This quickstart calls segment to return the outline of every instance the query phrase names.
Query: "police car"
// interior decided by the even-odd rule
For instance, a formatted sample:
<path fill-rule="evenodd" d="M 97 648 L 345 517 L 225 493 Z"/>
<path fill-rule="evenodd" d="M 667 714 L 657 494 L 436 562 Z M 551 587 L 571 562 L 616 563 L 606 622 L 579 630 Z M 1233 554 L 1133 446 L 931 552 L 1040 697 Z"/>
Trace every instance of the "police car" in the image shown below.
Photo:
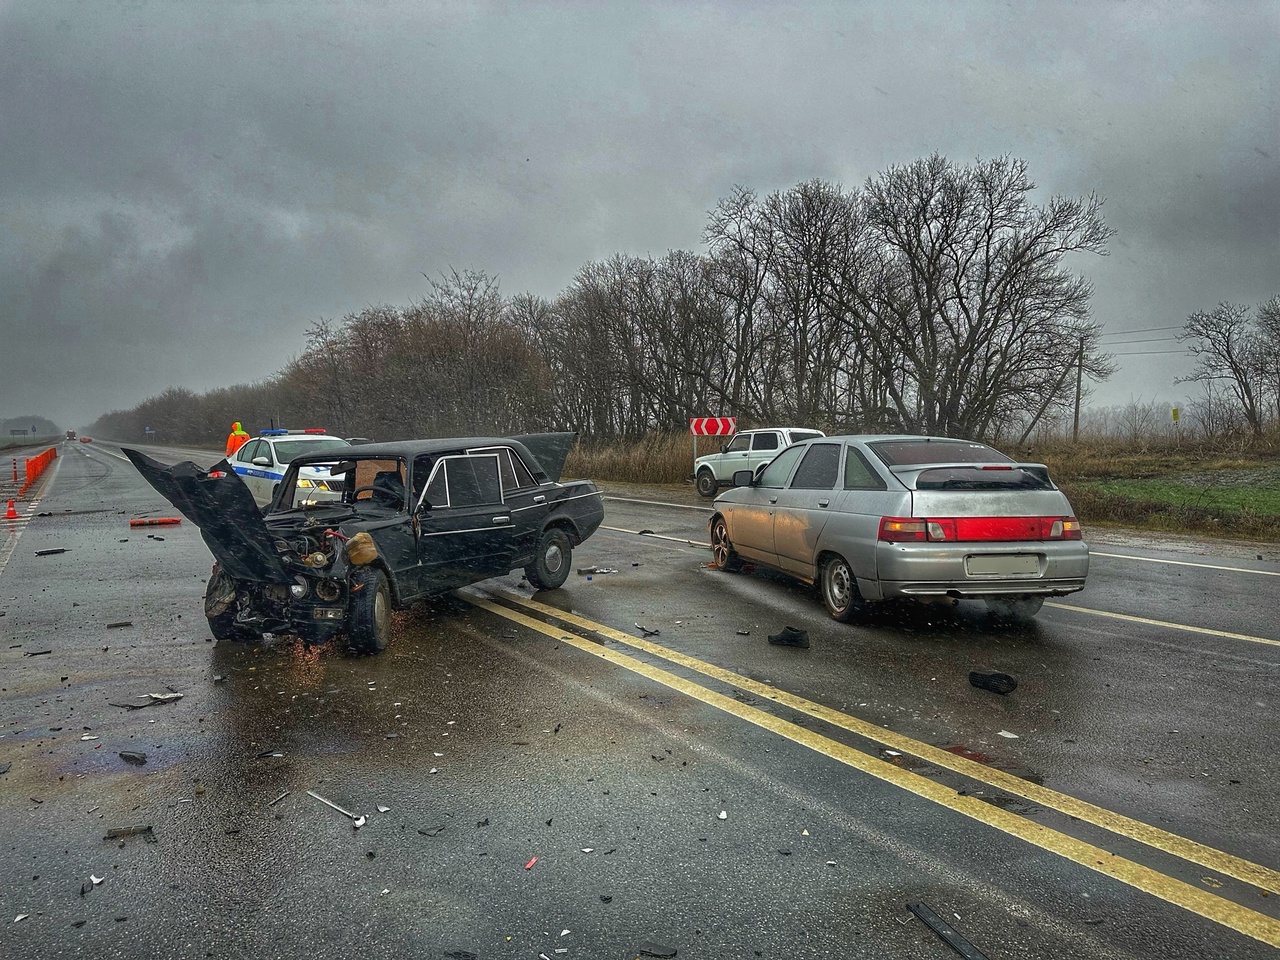
<path fill-rule="evenodd" d="M 346 439 L 328 435 L 323 428 L 303 429 L 274 429 L 262 431 L 259 436 L 249 440 L 227 460 L 249 489 L 259 506 L 265 506 L 271 502 L 289 463 L 297 456 L 352 446 Z M 306 500 L 335 500 L 341 498 L 341 479 L 335 479 L 333 491 L 329 489 L 329 471 L 325 467 L 307 468 L 300 472 L 298 486 L 307 488 Z"/>

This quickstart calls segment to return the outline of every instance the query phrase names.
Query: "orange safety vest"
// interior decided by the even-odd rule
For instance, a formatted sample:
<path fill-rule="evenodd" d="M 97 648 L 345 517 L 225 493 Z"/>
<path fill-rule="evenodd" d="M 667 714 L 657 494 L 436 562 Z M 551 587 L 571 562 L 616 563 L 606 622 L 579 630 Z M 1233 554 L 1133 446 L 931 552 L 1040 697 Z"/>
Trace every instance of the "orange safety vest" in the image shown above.
<path fill-rule="evenodd" d="M 241 429 L 238 422 L 233 425 L 233 429 L 227 439 L 225 454 L 226 457 L 230 457 L 245 443 L 249 440 L 249 435 Z"/>

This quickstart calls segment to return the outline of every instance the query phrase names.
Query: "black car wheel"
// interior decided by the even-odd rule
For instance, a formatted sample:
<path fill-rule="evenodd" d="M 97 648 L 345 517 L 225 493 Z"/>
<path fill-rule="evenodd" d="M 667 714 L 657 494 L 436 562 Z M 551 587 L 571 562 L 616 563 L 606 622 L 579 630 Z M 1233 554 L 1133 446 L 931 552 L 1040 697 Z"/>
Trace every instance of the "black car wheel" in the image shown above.
<path fill-rule="evenodd" d="M 820 587 L 824 605 L 831 617 L 839 622 L 848 622 L 859 612 L 865 608 L 865 603 L 858 589 L 856 579 L 847 561 L 839 555 L 832 555 L 825 560 L 820 571 Z"/>
<path fill-rule="evenodd" d="M 735 572 L 742 568 L 742 560 L 734 550 L 727 531 L 727 524 L 723 517 L 716 517 L 711 529 L 711 539 L 714 563 L 718 569 L 730 572 Z"/>
<path fill-rule="evenodd" d="M 1044 601 L 1043 597 L 1026 595 L 1028 596 L 996 597 L 989 597 L 984 599 L 992 616 L 1000 620 L 1025 623 L 1033 620 L 1040 610 Z"/>
<path fill-rule="evenodd" d="M 210 631 L 216 641 L 254 640 L 254 634 L 243 627 L 237 625 L 235 621 L 237 590 L 236 582 L 222 571 L 219 566 L 215 563 L 206 586 L 204 605 Z"/>
<path fill-rule="evenodd" d="M 388 644 L 391 627 L 391 599 L 389 586 L 385 575 L 381 569 L 371 566 L 358 566 L 353 568 L 349 577 L 351 602 L 348 638 L 350 646 L 357 652 L 371 654 L 384 650 Z"/>
<path fill-rule="evenodd" d="M 717 493 L 719 484 L 711 470 L 707 469 L 703 469 L 698 472 L 696 479 L 696 488 L 699 495 L 705 498 L 713 498 Z"/>
<path fill-rule="evenodd" d="M 556 589 L 563 585 L 568 576 L 572 560 L 572 547 L 569 537 L 561 528 L 549 528 L 542 533 L 537 545 L 533 562 L 524 568 L 525 576 L 532 585 L 539 589 Z"/>

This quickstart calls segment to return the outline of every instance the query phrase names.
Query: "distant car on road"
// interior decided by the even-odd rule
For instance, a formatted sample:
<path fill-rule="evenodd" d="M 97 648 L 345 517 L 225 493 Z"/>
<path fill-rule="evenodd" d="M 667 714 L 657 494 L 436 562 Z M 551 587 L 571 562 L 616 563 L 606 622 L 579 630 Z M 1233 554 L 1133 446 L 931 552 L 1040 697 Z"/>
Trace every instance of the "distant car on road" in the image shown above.
<path fill-rule="evenodd" d="M 603 520 L 602 494 L 590 480 L 559 481 L 574 433 L 559 433 L 507 438 L 453 438 L 334 447 L 296 459 L 286 468 L 277 496 L 265 511 L 260 511 L 238 473 L 207 472 L 190 462 L 168 467 L 134 450 L 123 450 L 149 483 L 199 528 L 216 561 L 205 593 L 205 615 L 217 639 L 255 639 L 268 632 L 292 634 L 317 644 L 344 633 L 355 650 L 372 654 L 385 648 L 391 632 L 391 612 L 426 597 L 522 568 L 530 584 L 540 589 L 558 589 L 570 573 L 573 548 L 595 532 Z M 311 477 L 317 470 L 327 477 L 332 499 L 317 499 Z"/>
<path fill-rule="evenodd" d="M 93 442 L 93 438 L 86 436 L 79 436 L 79 442 L 84 443 L 89 443 Z"/>
<path fill-rule="evenodd" d="M 1068 498 L 1052 483 L 1044 464 L 1019 463 L 981 442 L 922 436 L 843 436 L 810 440 L 786 448 L 757 476 L 745 469 L 734 475 L 735 488 L 717 496 L 709 526 L 715 566 L 732 571 L 751 561 L 773 567 L 803 581 L 818 584 L 825 607 L 834 619 L 846 621 L 869 603 L 896 597 L 979 599 L 998 617 L 1025 620 L 1035 617 L 1046 597 L 1065 595 L 1084 588 L 1090 554 Z"/>
<path fill-rule="evenodd" d="M 265 506 L 271 502 L 288 466 L 295 458 L 308 454 L 348 448 L 352 445 L 343 438 L 328 435 L 325 430 L 317 428 L 302 429 L 274 429 L 262 431 L 260 435 L 245 442 L 228 460 L 235 473 L 240 476 L 259 506 Z M 303 473 L 300 482 L 307 484 L 313 500 L 340 499 L 340 493 L 329 491 L 329 474 L 321 468 L 311 468 Z"/>
<path fill-rule="evenodd" d="M 754 471 L 769 461 L 782 449 L 798 441 L 825 436 L 821 431 L 789 427 L 749 429 L 736 434 L 718 453 L 696 458 L 694 465 L 695 482 L 698 493 L 705 498 L 714 498 L 720 486 L 729 485 L 735 472 L 746 469 Z"/>

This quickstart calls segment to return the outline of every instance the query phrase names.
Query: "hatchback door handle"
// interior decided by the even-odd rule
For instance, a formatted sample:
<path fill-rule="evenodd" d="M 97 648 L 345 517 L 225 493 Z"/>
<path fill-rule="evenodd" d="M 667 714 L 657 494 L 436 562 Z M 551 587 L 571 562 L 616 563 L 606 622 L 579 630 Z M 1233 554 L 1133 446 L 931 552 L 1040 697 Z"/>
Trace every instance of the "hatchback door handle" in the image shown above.
<path fill-rule="evenodd" d="M 505 524 L 510 522 L 510 516 L 499 516 L 493 518 L 493 523 L 496 525 Z"/>
<path fill-rule="evenodd" d="M 778 498 L 775 496 L 769 498 L 769 502 L 772 504 L 776 504 Z"/>
<path fill-rule="evenodd" d="M 828 507 L 830 502 L 829 499 L 822 499 L 818 501 L 818 505 L 823 508 Z"/>
<path fill-rule="evenodd" d="M 538 495 L 534 497 L 532 502 L 536 504 L 539 503 L 544 503 L 546 499 L 544 495 Z"/>

